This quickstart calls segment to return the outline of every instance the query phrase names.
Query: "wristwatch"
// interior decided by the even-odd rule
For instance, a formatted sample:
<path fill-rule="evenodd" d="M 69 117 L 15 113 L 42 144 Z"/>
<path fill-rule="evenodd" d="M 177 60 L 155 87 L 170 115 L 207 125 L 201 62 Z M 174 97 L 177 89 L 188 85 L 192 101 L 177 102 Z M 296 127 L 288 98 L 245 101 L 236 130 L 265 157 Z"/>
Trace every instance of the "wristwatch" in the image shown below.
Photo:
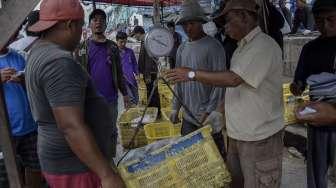
<path fill-rule="evenodd" d="M 195 71 L 189 71 L 188 73 L 188 77 L 189 79 L 194 81 L 196 76 L 196 75 Z"/>

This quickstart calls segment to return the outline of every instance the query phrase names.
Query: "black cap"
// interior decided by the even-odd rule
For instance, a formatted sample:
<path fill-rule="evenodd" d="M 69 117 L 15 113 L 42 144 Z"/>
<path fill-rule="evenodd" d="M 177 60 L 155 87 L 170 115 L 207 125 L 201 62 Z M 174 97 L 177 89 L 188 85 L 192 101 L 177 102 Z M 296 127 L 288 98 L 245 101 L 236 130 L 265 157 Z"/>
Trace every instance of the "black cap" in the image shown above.
<path fill-rule="evenodd" d="M 93 10 L 91 14 L 89 16 L 89 22 L 91 22 L 91 21 L 96 15 L 100 15 L 106 20 L 107 17 L 105 11 L 101 9 L 96 9 L 94 10 Z"/>
<path fill-rule="evenodd" d="M 127 34 L 125 32 L 119 31 L 118 31 L 116 36 L 116 40 L 123 40 L 128 38 Z"/>
<path fill-rule="evenodd" d="M 324 11 L 336 10 L 336 0 L 316 0 L 313 5 L 312 10 L 313 13 L 315 14 L 319 12 Z"/>
<path fill-rule="evenodd" d="M 171 21 L 169 23 L 168 21 L 166 25 L 168 26 L 166 27 L 172 28 L 170 27 L 175 27 L 175 22 Z"/>
<path fill-rule="evenodd" d="M 132 35 L 137 34 L 145 34 L 145 31 L 143 27 L 141 26 L 135 26 L 133 30 Z"/>

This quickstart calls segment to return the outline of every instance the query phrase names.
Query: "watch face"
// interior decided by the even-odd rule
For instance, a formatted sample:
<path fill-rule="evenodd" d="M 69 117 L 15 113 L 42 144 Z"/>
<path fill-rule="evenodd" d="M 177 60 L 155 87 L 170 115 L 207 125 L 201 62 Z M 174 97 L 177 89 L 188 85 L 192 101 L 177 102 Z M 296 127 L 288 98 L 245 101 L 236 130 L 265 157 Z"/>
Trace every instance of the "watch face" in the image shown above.
<path fill-rule="evenodd" d="M 194 71 L 190 71 L 188 74 L 188 78 L 193 79 L 195 78 L 195 72 Z"/>
<path fill-rule="evenodd" d="M 168 56 L 172 50 L 174 46 L 174 40 L 173 35 L 169 30 L 159 27 L 158 28 L 154 28 L 146 35 L 145 42 L 145 46 L 147 51 L 151 56 L 156 57 L 161 57 Z"/>

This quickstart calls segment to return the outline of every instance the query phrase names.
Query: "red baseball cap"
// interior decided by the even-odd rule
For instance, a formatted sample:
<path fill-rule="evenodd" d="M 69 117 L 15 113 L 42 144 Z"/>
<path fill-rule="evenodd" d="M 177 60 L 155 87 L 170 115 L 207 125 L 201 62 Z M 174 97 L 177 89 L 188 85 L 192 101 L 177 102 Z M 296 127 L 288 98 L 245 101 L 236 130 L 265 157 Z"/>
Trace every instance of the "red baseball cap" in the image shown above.
<path fill-rule="evenodd" d="M 35 32 L 39 32 L 44 31 L 50 28 L 55 25 L 58 21 L 71 20 L 79 20 L 84 18 L 84 11 L 79 1 L 80 0 L 43 0 L 41 3 L 40 8 L 40 12 L 39 21 L 33 25 L 28 28 L 28 31 Z"/>

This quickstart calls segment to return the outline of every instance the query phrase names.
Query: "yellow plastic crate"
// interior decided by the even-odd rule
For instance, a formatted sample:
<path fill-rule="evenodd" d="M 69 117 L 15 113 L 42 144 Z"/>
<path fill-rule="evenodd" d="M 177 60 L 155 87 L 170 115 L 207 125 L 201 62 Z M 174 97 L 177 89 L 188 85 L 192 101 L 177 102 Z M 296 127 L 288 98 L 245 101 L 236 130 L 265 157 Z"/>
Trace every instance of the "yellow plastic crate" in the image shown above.
<path fill-rule="evenodd" d="M 145 133 L 148 143 L 152 143 L 158 140 L 162 139 L 166 139 L 174 137 L 178 137 L 181 136 L 181 123 L 177 124 L 173 124 L 169 122 L 159 122 L 161 123 L 156 123 L 146 124 L 144 127 Z"/>
<path fill-rule="evenodd" d="M 162 83 L 159 83 L 158 87 L 160 98 L 160 102 L 161 108 L 171 108 L 173 96 L 173 94 L 170 90 L 168 86 Z M 172 86 L 171 86 L 172 88 L 174 87 Z"/>
<path fill-rule="evenodd" d="M 128 146 L 136 130 L 136 127 L 137 123 L 132 121 L 137 118 L 141 117 L 142 114 L 144 110 L 144 108 L 131 108 L 123 113 L 120 117 L 118 124 L 120 138 L 122 146 L 127 149 L 131 149 L 141 147 L 145 145 L 147 145 L 147 140 L 144 129 L 143 127 L 140 128 L 138 133 L 136 137 L 135 136 L 134 145 L 130 147 L 128 147 Z M 152 121 L 145 123 L 152 123 L 156 121 L 158 110 L 157 108 L 148 108 L 146 114 L 147 116 L 151 117 Z"/>
<path fill-rule="evenodd" d="M 128 188 L 157 188 L 161 187 L 170 188 L 209 188 L 207 187 L 216 188 L 228 187 L 228 186 L 231 181 L 231 177 L 223 160 L 213 140 L 210 127 L 204 127 L 186 136 L 181 138 L 173 144 L 168 145 L 147 155 L 144 159 L 138 160 L 123 164 L 119 167 L 119 171 Z"/>
<path fill-rule="evenodd" d="M 283 94 L 284 112 L 284 119 L 285 125 L 288 125 L 297 123 L 297 120 L 295 114 L 295 110 L 302 104 L 309 101 L 310 100 L 309 95 L 309 90 L 307 89 L 303 92 L 302 96 L 294 96 L 290 91 L 290 84 L 284 84 L 283 87 Z"/>
<path fill-rule="evenodd" d="M 167 121 L 170 122 L 170 115 L 172 110 L 170 109 L 172 108 L 161 108 L 161 112 L 162 118 L 163 121 Z M 182 120 L 182 110 L 180 110 L 179 115 L 179 119 Z"/>
<path fill-rule="evenodd" d="M 140 85 L 138 89 L 139 97 L 139 105 L 141 106 L 145 106 L 147 103 L 147 91 L 146 87 L 140 87 Z"/>

